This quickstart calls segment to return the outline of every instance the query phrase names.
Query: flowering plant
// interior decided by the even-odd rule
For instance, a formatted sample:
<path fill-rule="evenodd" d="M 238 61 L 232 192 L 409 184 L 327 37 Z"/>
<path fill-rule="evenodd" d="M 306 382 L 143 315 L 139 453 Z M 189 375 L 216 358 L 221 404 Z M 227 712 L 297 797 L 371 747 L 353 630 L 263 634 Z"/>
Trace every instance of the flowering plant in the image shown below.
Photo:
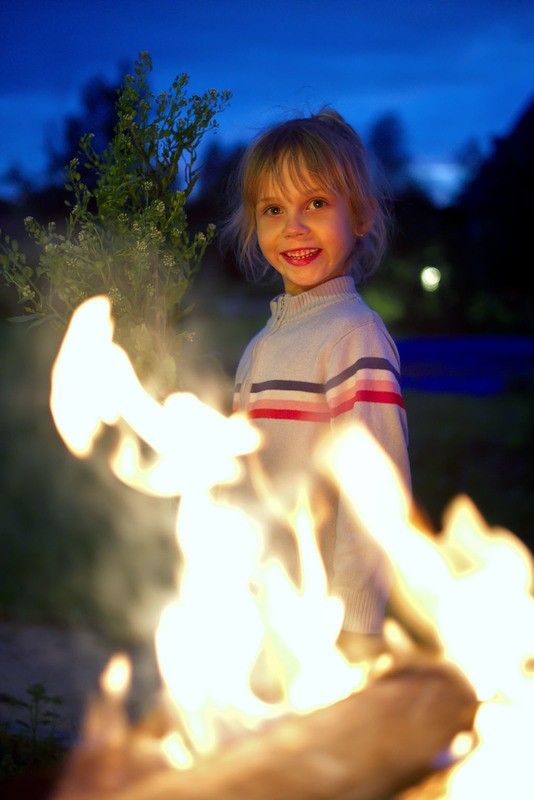
<path fill-rule="evenodd" d="M 217 127 L 216 115 L 226 106 L 231 94 L 212 89 L 201 95 L 187 95 L 188 77 L 185 73 L 176 77 L 169 91 L 154 95 L 148 84 L 148 74 L 153 70 L 150 55 L 143 51 L 135 63 L 132 75 L 126 75 L 116 103 L 117 121 L 113 137 L 102 155 L 94 149 L 90 132 L 80 139 L 80 158 L 73 159 L 66 168 L 66 189 L 74 199 L 66 203 L 70 211 L 60 233 L 54 222 L 43 226 L 30 216 L 25 219 L 26 230 L 39 252 L 37 264 L 32 266 L 15 241 L 6 236 L 0 246 L 0 267 L 7 283 L 14 286 L 25 313 L 21 320 L 48 321 L 65 326 L 75 308 L 85 299 L 96 294 L 107 294 L 113 305 L 117 340 L 128 350 L 141 378 L 151 378 L 163 393 L 177 387 L 176 365 L 187 332 L 177 333 L 176 322 L 188 312 L 183 300 L 216 229 L 211 223 L 204 232 L 189 233 L 185 204 L 198 179 L 197 149 L 205 133 Z"/>

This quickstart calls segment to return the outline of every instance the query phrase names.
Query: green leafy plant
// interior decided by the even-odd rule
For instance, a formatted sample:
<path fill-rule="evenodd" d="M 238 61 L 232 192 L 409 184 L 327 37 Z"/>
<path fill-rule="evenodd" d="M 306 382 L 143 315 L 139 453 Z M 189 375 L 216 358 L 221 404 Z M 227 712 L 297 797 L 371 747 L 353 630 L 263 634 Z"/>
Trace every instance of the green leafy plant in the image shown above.
<path fill-rule="evenodd" d="M 184 298 L 216 229 L 214 225 L 193 234 L 188 227 L 186 204 L 199 177 L 198 148 L 204 135 L 218 126 L 216 118 L 229 101 L 230 92 L 212 89 L 201 95 L 187 93 L 188 77 L 185 73 L 176 77 L 169 91 L 155 95 L 148 84 L 153 61 L 145 51 L 135 63 L 133 74 L 126 75 L 117 99 L 117 124 L 112 139 L 103 153 L 96 152 L 91 132 L 81 138 L 79 156 L 66 166 L 66 189 L 73 199 L 67 201 L 69 212 L 61 231 L 54 222 L 42 225 L 30 216 L 25 219 L 25 227 L 39 254 L 35 265 L 8 235 L 0 245 L 0 267 L 6 282 L 15 288 L 25 313 L 19 321 L 44 322 L 65 326 L 74 309 L 85 299 L 96 294 L 107 294 L 112 302 L 118 341 L 127 349 L 141 378 L 149 378 L 162 393 L 177 387 L 177 367 L 188 331 L 177 332 L 177 323 L 188 311 Z"/>
<path fill-rule="evenodd" d="M 53 708 L 62 704 L 62 697 L 48 694 L 43 683 L 34 683 L 25 690 L 29 700 L 10 699 L 13 706 L 26 712 L 25 716 L 16 720 L 21 731 L 33 744 L 40 738 L 49 739 L 54 737 L 55 730 L 59 715 Z"/>
<path fill-rule="evenodd" d="M 29 686 L 26 690 L 27 699 L 22 700 L 5 694 L 1 694 L 1 702 L 12 707 L 19 716 L 15 719 L 16 729 L 10 732 L 6 729 L 0 732 L 0 779 L 6 778 L 36 766 L 58 762 L 64 757 L 65 749 L 56 736 L 56 725 L 60 717 L 55 708 L 63 703 L 61 696 L 49 695 L 43 683 L 36 683 Z"/>

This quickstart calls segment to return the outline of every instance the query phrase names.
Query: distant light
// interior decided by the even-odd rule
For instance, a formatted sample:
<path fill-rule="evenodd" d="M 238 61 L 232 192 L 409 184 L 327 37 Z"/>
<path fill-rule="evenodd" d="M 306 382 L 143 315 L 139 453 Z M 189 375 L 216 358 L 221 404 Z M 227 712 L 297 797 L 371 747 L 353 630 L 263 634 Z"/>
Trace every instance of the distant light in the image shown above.
<path fill-rule="evenodd" d="M 437 267 L 427 266 L 421 270 L 421 282 L 425 291 L 431 292 L 436 291 L 439 287 L 441 279 L 441 272 Z"/>

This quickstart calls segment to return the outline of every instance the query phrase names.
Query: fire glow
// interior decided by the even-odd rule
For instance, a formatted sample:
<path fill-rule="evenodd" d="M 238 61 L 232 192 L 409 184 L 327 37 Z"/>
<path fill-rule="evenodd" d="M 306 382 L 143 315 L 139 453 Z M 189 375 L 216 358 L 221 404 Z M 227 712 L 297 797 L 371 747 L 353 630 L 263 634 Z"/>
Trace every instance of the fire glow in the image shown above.
<path fill-rule="evenodd" d="M 111 466 L 118 478 L 136 489 L 162 496 L 181 496 L 175 531 L 184 563 L 175 602 L 163 610 L 156 637 L 159 665 L 176 718 L 176 731 L 161 743 L 162 751 L 177 769 L 187 769 L 225 743 L 271 720 L 328 706 L 364 688 L 370 671 L 394 662 L 397 651 L 415 648 L 400 622 L 387 621 L 385 632 L 389 647 L 389 662 L 350 664 L 335 646 L 344 614 L 339 600 L 329 594 L 305 496 L 292 521 L 301 560 L 301 582 L 295 586 L 284 566 L 264 552 L 261 521 L 215 499 L 214 488 L 239 478 L 239 458 L 262 446 L 256 431 L 242 415 L 224 416 L 189 394 L 173 394 L 160 404 L 144 391 L 125 352 L 115 343 L 108 299 L 98 296 L 81 305 L 74 315 L 54 367 L 50 405 L 55 423 L 66 444 L 77 457 L 86 457 L 104 425 L 116 425 L 125 433 Z M 498 797 L 506 793 L 518 800 L 531 797 L 527 726 L 534 711 L 534 682 L 527 666 L 534 655 L 534 604 L 531 597 L 532 560 L 520 541 L 505 531 L 489 531 L 469 500 L 460 497 L 451 505 L 443 534 L 430 538 L 409 521 L 409 503 L 387 458 L 364 430 L 354 425 L 319 457 L 354 506 L 354 511 L 389 556 L 404 615 L 432 633 L 443 659 L 458 666 L 474 687 L 481 702 L 473 737 L 452 743 L 450 760 L 460 759 L 448 778 L 447 797 L 462 800 L 477 796 Z M 128 667 L 119 660 L 102 680 L 103 692 L 121 700 L 127 691 Z M 154 457 L 148 462 L 143 450 L 149 444 Z M 217 601 L 206 603 L 206 585 Z M 506 746 L 507 769 L 501 769 Z"/>

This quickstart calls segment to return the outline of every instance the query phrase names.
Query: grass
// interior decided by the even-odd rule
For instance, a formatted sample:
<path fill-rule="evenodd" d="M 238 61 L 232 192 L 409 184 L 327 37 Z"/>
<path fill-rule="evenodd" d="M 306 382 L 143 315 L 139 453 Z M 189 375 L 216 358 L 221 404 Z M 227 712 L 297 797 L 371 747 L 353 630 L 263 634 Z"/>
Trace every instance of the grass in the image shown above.
<path fill-rule="evenodd" d="M 534 391 L 526 389 L 481 397 L 465 395 L 410 391 L 404 394 L 410 426 L 410 455 L 413 477 L 414 497 L 429 517 L 436 529 L 440 528 L 442 515 L 449 502 L 459 494 L 467 494 L 475 503 L 488 524 L 509 529 L 517 535 L 532 549 L 534 544 L 534 469 L 532 457 L 534 446 Z"/>

